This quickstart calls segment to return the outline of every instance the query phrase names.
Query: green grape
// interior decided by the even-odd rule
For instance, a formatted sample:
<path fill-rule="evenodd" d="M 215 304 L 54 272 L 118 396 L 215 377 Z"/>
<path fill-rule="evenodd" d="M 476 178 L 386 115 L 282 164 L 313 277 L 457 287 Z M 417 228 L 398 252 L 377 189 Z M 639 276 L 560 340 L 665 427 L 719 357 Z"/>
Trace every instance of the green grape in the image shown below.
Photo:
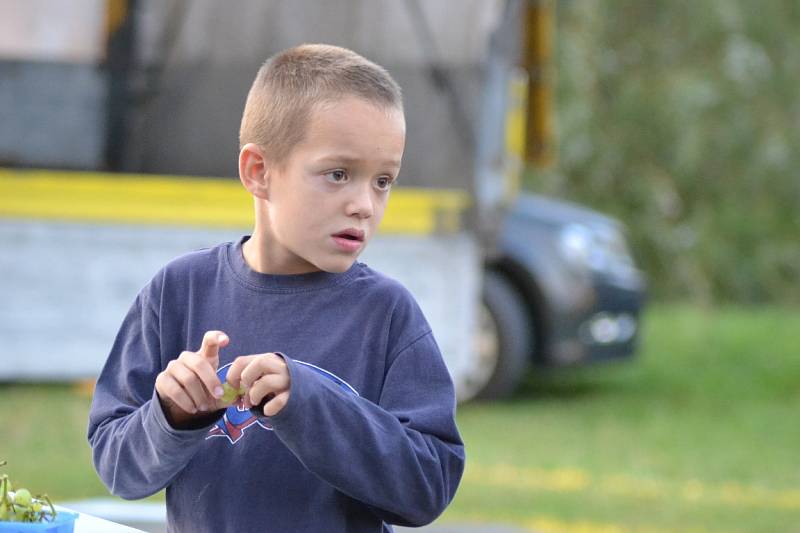
<path fill-rule="evenodd" d="M 14 492 L 8 475 L 4 474 L 0 478 L 0 522 L 9 522 L 37 523 L 46 520 L 52 520 L 56 517 L 57 513 L 51 501 L 47 495 L 40 495 L 34 498 L 28 489 L 20 488 Z M 6 461 L 0 461 L 0 466 L 4 466 Z"/>
<path fill-rule="evenodd" d="M 228 383 L 223 383 L 223 394 L 220 400 L 223 404 L 229 405 L 234 403 L 237 397 L 244 395 L 246 391 L 243 387 L 236 389 Z"/>
<path fill-rule="evenodd" d="M 16 491 L 14 499 L 14 505 L 28 508 L 31 504 L 31 494 L 27 489 L 21 488 Z"/>

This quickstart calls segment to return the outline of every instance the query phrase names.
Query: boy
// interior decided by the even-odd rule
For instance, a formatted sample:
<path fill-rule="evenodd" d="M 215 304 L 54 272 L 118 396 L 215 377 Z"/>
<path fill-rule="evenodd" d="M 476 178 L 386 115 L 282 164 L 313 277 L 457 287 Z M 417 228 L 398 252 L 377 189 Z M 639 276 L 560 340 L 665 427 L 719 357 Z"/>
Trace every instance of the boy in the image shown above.
<path fill-rule="evenodd" d="M 273 56 L 261 68 L 247 98 L 240 133 L 239 173 L 241 182 L 254 197 L 256 215 L 253 236 L 184 255 L 167 264 L 139 294 L 122 325 L 97 384 L 90 415 L 88 435 L 98 473 L 111 492 L 125 498 L 143 498 L 166 487 L 169 532 L 330 532 L 391 531 L 389 524 L 422 525 L 433 521 L 452 500 L 463 471 L 464 449 L 454 421 L 455 393 L 430 328 L 413 298 L 401 285 L 355 260 L 377 228 L 399 169 L 406 136 L 400 88 L 384 69 L 349 50 L 325 45 L 302 45 Z"/>

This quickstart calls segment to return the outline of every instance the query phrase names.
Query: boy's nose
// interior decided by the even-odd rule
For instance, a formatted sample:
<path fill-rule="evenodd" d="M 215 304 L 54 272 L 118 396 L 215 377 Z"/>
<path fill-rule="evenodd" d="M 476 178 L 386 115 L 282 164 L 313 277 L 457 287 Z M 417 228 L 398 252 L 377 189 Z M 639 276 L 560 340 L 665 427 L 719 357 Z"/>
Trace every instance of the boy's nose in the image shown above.
<path fill-rule="evenodd" d="M 358 187 L 353 193 L 346 207 L 348 216 L 357 216 L 360 218 L 368 218 L 372 216 L 374 210 L 372 194 L 368 187 Z"/>

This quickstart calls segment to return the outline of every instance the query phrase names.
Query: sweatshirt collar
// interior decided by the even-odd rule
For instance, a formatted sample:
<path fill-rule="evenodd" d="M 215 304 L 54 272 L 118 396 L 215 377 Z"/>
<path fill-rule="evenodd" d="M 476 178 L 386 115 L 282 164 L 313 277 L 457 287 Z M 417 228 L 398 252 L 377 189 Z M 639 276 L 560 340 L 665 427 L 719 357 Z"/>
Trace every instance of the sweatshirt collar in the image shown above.
<path fill-rule="evenodd" d="M 266 274 L 255 271 L 246 263 L 243 253 L 243 245 L 251 236 L 246 234 L 237 241 L 230 244 L 227 249 L 228 262 L 236 277 L 249 287 L 270 292 L 301 292 L 322 289 L 340 285 L 352 279 L 360 268 L 361 264 L 356 260 L 347 271 L 340 273 L 321 271 L 299 274 L 280 275 L 276 274 Z"/>

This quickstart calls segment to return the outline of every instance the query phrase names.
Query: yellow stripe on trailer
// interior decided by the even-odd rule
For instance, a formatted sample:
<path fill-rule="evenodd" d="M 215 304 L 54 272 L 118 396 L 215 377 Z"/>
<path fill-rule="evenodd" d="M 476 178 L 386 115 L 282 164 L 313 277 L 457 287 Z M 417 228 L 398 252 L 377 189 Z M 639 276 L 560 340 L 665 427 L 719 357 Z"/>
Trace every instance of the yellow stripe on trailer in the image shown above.
<path fill-rule="evenodd" d="M 12 218 L 135 224 L 252 228 L 254 221 L 252 197 L 236 179 L 64 171 L 0 169 L 0 217 Z M 468 194 L 459 190 L 411 188 L 400 188 L 393 191 L 380 228 L 381 233 L 423 235 L 458 232 L 462 229 L 463 215 L 470 202 Z"/>

